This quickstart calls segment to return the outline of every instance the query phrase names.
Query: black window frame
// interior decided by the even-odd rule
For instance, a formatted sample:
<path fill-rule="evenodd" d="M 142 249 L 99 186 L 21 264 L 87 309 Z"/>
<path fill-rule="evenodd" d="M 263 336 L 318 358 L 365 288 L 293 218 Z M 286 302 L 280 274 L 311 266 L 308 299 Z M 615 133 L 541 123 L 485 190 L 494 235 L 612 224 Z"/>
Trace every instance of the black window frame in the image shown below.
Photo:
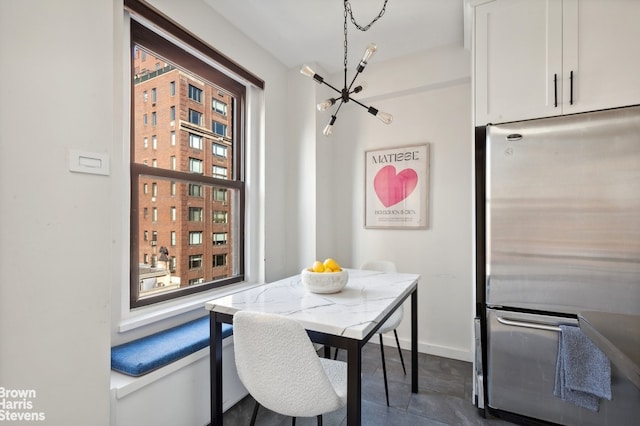
<path fill-rule="evenodd" d="M 135 45 L 146 46 L 171 62 L 182 66 L 198 75 L 202 75 L 214 84 L 229 92 L 234 97 L 234 118 L 232 124 L 234 137 L 239 138 L 242 142 L 233 145 L 233 177 L 229 179 L 218 179 L 197 174 L 167 169 L 149 167 L 148 165 L 131 162 L 130 168 L 131 180 L 131 249 L 130 272 L 130 307 L 135 308 L 198 293 L 244 280 L 244 255 L 246 242 L 244 227 L 246 211 L 245 202 L 244 162 L 246 89 L 245 85 L 184 50 L 135 19 L 139 17 L 198 52 L 202 53 L 224 68 L 239 76 L 245 81 L 261 89 L 264 89 L 264 82 L 238 65 L 168 18 L 149 5 L 139 0 L 124 0 L 124 7 L 133 15 L 130 22 L 131 38 L 131 49 Z M 228 190 L 234 190 L 238 192 L 237 208 L 240 213 L 239 217 L 237 240 L 234 244 L 239 244 L 236 254 L 237 258 L 237 267 L 233 276 L 216 280 L 195 286 L 187 286 L 174 291 L 141 298 L 139 292 L 138 254 L 140 249 L 138 215 L 138 202 L 139 180 L 141 176 L 154 176 L 186 183 L 211 185 Z M 131 152 L 134 159 L 134 124 L 132 119 L 131 134 Z M 131 100 L 131 118 L 135 115 L 134 100 L 132 95 Z M 134 82 L 132 77 L 130 93 L 134 93 Z"/>

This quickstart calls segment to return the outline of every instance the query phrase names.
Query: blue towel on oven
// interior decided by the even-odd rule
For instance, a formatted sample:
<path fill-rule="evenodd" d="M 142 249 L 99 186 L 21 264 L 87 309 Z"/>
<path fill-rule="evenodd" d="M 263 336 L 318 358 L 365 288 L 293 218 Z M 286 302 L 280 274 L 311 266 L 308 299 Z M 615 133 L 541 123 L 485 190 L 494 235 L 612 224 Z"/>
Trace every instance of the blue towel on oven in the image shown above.
<path fill-rule="evenodd" d="M 599 401 L 601 397 L 611 400 L 611 368 L 609 359 L 582 331 L 579 327 L 560 325 L 560 331 L 555 378 L 554 395 L 566 401 L 595 412 L 599 411 Z"/>

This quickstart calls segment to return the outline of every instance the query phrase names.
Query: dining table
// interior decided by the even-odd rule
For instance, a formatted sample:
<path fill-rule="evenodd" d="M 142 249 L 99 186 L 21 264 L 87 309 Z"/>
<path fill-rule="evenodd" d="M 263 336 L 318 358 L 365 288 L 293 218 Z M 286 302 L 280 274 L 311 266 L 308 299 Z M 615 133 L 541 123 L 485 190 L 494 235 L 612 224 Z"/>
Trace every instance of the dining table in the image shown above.
<path fill-rule="evenodd" d="M 219 426 L 223 424 L 222 371 L 222 323 L 232 324 L 234 313 L 244 310 L 278 314 L 296 319 L 304 326 L 312 342 L 324 346 L 324 356 L 329 357 L 331 347 L 346 350 L 347 366 L 347 425 L 362 425 L 362 383 L 361 378 L 362 348 L 391 315 L 410 296 L 411 350 L 411 393 L 418 393 L 418 322 L 417 318 L 419 273 L 392 273 L 368 270 L 347 269 L 349 277 L 346 285 L 341 291 L 334 293 L 315 293 L 308 290 L 302 282 L 300 274 L 246 289 L 210 301 L 205 304 L 210 316 L 211 425 Z"/>

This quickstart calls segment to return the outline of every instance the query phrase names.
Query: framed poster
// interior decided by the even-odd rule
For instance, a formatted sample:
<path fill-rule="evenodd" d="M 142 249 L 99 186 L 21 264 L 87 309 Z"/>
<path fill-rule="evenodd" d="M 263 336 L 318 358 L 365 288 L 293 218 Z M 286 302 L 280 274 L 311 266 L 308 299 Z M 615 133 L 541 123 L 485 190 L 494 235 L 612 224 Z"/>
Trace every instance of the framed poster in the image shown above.
<path fill-rule="evenodd" d="M 365 228 L 386 228 L 391 229 L 426 228 L 428 224 L 429 174 L 429 144 L 392 148 L 365 152 Z"/>

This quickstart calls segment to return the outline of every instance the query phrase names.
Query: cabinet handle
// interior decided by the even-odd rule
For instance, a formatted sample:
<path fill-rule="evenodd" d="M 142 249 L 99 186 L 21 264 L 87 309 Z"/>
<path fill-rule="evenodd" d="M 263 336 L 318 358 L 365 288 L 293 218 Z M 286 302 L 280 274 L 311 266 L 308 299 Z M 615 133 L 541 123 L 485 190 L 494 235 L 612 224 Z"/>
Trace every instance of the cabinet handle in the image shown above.
<path fill-rule="evenodd" d="M 554 74 L 554 107 L 556 107 L 558 106 L 558 102 L 557 85 L 557 74 Z"/>
<path fill-rule="evenodd" d="M 570 73 L 570 105 L 573 105 L 573 69 Z"/>

